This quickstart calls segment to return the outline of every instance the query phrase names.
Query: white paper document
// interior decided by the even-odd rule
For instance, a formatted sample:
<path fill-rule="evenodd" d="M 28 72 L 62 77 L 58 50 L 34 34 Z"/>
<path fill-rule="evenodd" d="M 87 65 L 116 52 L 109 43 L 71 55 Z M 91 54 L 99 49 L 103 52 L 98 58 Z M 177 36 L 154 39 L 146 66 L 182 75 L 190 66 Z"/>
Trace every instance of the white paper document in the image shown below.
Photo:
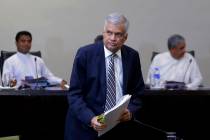
<path fill-rule="evenodd" d="M 123 111 L 127 108 L 130 101 L 131 95 L 127 95 L 129 94 L 125 95 L 122 97 L 121 98 L 114 107 L 104 113 L 104 122 L 107 126 L 106 128 L 101 131 L 98 132 L 98 136 L 100 136 L 107 132 L 117 125 L 119 122 L 118 120 Z"/>
<path fill-rule="evenodd" d="M 16 89 L 16 87 L 12 87 L 6 86 L 7 87 L 1 86 L 0 85 L 0 90 L 9 90 L 14 89 L 12 90 Z"/>

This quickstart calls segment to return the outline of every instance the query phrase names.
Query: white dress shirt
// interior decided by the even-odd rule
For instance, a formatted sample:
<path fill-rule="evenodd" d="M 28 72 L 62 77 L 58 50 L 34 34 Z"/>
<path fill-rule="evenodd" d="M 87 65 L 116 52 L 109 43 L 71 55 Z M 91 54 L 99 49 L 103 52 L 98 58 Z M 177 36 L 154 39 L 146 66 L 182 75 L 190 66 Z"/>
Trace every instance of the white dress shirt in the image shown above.
<path fill-rule="evenodd" d="M 115 79 L 116 83 L 116 102 L 120 101 L 119 100 L 123 95 L 123 72 L 122 65 L 121 50 L 120 50 L 115 53 L 116 55 L 116 56 L 114 60 L 115 77 L 116 81 Z M 105 58 L 106 64 L 106 75 L 107 73 L 108 66 L 109 64 L 109 59 L 112 57 L 110 57 L 112 54 L 111 50 L 110 52 L 104 45 Z"/>
<path fill-rule="evenodd" d="M 18 52 L 7 59 L 6 59 L 3 66 L 2 81 L 4 82 L 6 78 L 10 77 L 12 79 L 16 79 L 17 81 L 17 86 L 20 86 L 21 84 L 21 80 L 25 80 L 26 75 L 27 76 L 31 76 L 34 78 L 38 78 L 43 77 L 47 78 L 49 83 L 52 84 L 60 84 L 62 80 L 62 79 L 55 76 L 50 71 L 46 66 L 43 60 L 39 57 L 29 54 L 25 54 Z"/>
<path fill-rule="evenodd" d="M 187 53 L 185 53 L 184 57 L 178 60 L 172 57 L 170 53 L 171 52 L 163 52 L 165 53 L 158 54 L 153 60 L 149 70 L 147 79 L 146 83 L 149 84 L 150 84 L 150 79 L 152 71 L 155 67 L 158 67 L 160 70 L 160 77 L 161 83 L 164 83 L 166 81 L 172 81 L 183 82 L 186 84 L 187 88 L 196 88 L 201 84 L 202 80 L 202 76 L 200 72 L 199 68 L 193 56 Z"/>

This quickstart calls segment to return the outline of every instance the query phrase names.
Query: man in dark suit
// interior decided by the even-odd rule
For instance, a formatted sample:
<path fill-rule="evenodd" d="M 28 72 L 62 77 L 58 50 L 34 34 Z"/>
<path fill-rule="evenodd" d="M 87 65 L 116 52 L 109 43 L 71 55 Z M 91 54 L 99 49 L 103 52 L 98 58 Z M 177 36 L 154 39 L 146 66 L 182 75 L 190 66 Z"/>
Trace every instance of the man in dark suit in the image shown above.
<path fill-rule="evenodd" d="M 129 23 L 125 16 L 117 13 L 113 13 L 106 17 L 103 34 L 103 42 L 88 45 L 79 49 L 75 57 L 71 76 L 69 93 L 68 97 L 69 105 L 69 109 L 67 115 L 66 121 L 65 140 L 85 140 L 106 139 L 110 139 L 112 135 L 120 131 L 122 136 L 122 131 L 127 128 L 123 126 L 128 124 L 135 116 L 135 114 L 141 107 L 141 102 L 139 96 L 143 92 L 144 86 L 141 69 L 140 61 L 138 52 L 123 44 L 127 39 L 128 34 L 127 32 Z M 131 94 L 132 96 L 128 108 L 123 111 L 121 116 L 119 119 L 120 123 L 113 129 L 109 132 L 105 134 L 100 138 L 98 138 L 97 132 L 100 131 L 106 127 L 106 124 L 100 123 L 97 116 L 103 113 L 106 109 L 107 104 L 109 97 L 107 96 L 109 92 L 108 88 L 111 83 L 108 77 L 110 61 L 114 53 L 115 58 L 114 61 L 114 70 L 115 75 L 114 77 L 115 83 L 114 85 L 116 93 L 114 96 L 114 100 L 118 101 L 120 97 L 126 94 Z"/>

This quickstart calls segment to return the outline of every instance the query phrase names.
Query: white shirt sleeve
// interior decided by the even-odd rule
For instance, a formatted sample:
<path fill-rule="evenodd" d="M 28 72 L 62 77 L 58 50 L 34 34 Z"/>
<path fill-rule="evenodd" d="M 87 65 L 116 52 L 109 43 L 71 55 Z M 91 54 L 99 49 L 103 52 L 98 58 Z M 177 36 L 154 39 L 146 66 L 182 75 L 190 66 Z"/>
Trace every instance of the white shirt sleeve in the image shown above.
<path fill-rule="evenodd" d="M 2 79 L 2 83 L 4 86 L 8 84 L 9 80 L 9 79 L 13 77 L 12 72 L 13 74 L 12 68 L 8 61 L 5 61 L 3 66 Z"/>
<path fill-rule="evenodd" d="M 190 77 L 189 81 L 190 80 L 189 84 L 186 85 L 188 89 L 199 87 L 197 86 L 201 85 L 203 79 L 201 73 L 197 64 L 195 60 L 196 59 L 191 59 L 193 60 L 190 68 L 190 74 L 189 72 L 190 76 Z"/>
<path fill-rule="evenodd" d="M 43 62 L 40 58 L 39 65 L 41 69 L 41 76 L 42 76 L 48 79 L 48 82 L 51 84 L 60 84 L 62 80 L 61 78 L 55 76 L 47 67 L 44 62 L 44 60 Z"/>

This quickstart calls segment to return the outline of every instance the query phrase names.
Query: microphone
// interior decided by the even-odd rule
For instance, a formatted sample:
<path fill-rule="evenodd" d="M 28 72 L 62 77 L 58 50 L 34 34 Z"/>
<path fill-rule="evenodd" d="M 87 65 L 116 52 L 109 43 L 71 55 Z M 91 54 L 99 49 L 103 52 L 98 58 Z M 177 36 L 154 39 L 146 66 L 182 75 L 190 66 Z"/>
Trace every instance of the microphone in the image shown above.
<path fill-rule="evenodd" d="M 37 58 L 36 57 L 34 58 L 35 64 L 36 76 L 35 82 L 36 80 L 35 89 L 39 88 L 38 87 L 38 76 L 37 63 Z"/>
<path fill-rule="evenodd" d="M 192 57 L 189 61 L 187 68 L 184 74 L 182 82 L 183 81 L 184 82 L 186 75 L 190 66 L 192 62 Z"/>
<path fill-rule="evenodd" d="M 140 125 L 147 127 L 160 132 L 166 134 L 167 132 L 167 131 L 157 128 L 148 124 L 146 124 L 134 118 L 134 120 L 133 121 Z"/>
<path fill-rule="evenodd" d="M 176 136 L 176 132 L 169 132 L 159 128 L 153 126 L 142 122 L 138 120 L 135 118 L 134 117 L 133 121 L 138 124 L 145 127 L 152 129 L 161 133 L 165 134 L 168 139 L 173 140 L 171 139 L 169 138 L 176 138 L 174 140 L 176 139 L 177 140 L 183 140 L 183 138 Z"/>
<path fill-rule="evenodd" d="M 36 57 L 34 58 L 35 64 L 36 75 L 36 79 L 38 79 L 38 75 L 37 66 L 37 58 Z"/>

